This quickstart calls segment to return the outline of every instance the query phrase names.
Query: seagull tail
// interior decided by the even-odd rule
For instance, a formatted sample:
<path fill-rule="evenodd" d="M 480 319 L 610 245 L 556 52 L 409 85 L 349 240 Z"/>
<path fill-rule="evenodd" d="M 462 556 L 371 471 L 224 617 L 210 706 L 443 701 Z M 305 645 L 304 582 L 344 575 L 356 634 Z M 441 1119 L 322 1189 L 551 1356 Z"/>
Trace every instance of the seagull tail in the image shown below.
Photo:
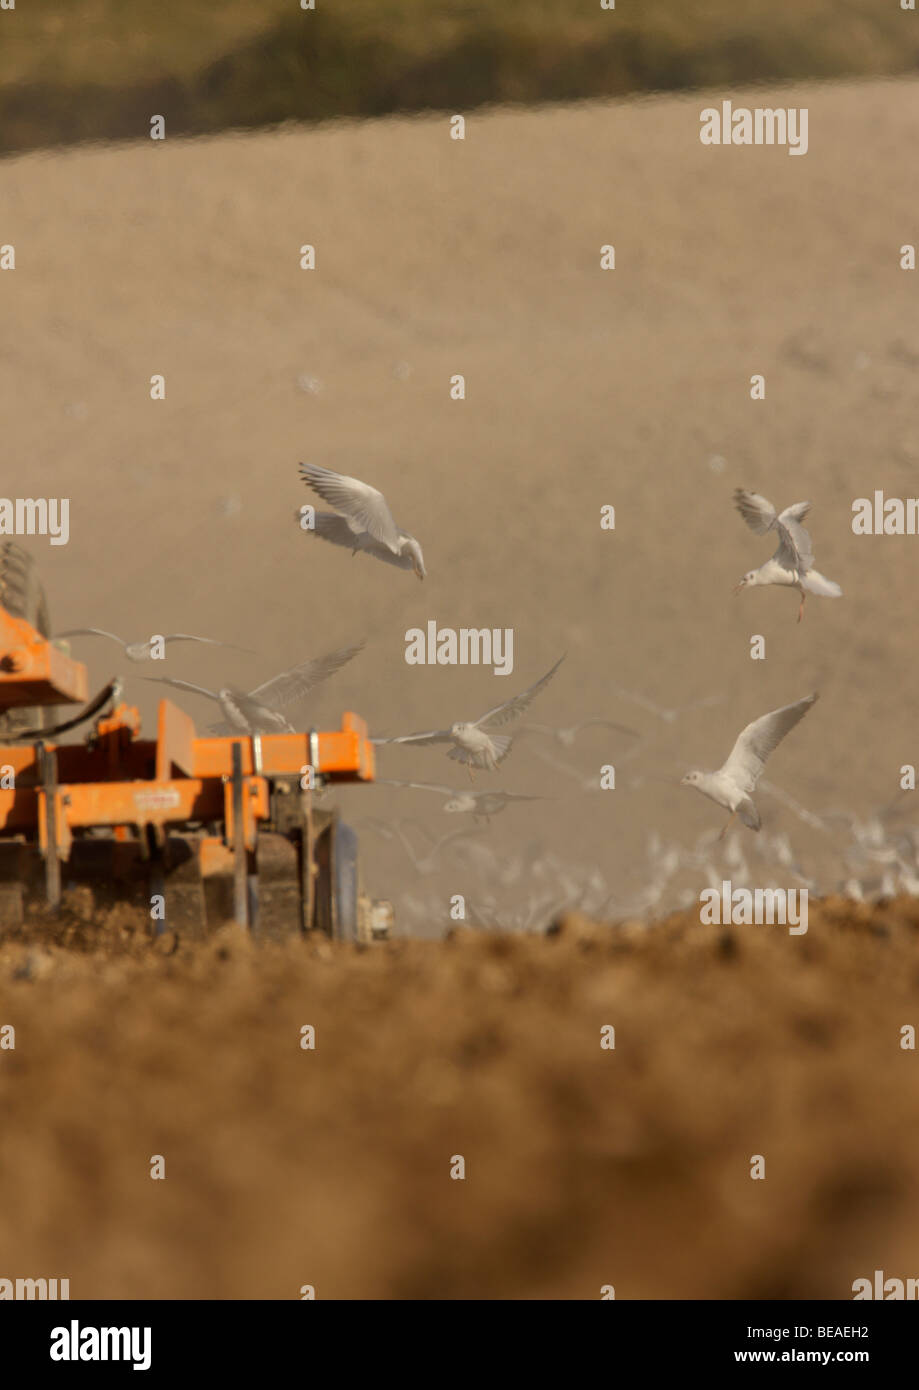
<path fill-rule="evenodd" d="M 754 831 L 759 831 L 761 824 L 761 820 L 757 808 L 751 799 L 748 797 L 738 806 L 738 814 L 743 824 Z"/>
<path fill-rule="evenodd" d="M 841 597 L 843 592 L 839 584 L 828 579 L 817 571 L 812 569 L 806 576 L 806 586 L 808 590 L 820 596 L 831 597 Z"/>

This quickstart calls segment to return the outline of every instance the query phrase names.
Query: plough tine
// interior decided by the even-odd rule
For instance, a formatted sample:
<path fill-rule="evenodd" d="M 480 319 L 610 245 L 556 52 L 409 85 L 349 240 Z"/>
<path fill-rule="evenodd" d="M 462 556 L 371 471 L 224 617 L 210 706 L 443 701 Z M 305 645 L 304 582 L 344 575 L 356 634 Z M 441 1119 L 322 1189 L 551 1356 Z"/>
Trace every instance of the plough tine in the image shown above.
<path fill-rule="evenodd" d="M 61 869 L 58 847 L 56 804 L 57 778 L 56 754 L 39 741 L 36 745 L 43 790 L 45 848 L 44 852 L 46 897 L 48 905 L 54 910 L 61 904 Z"/>
<path fill-rule="evenodd" d="M 234 873 L 234 921 L 240 926 L 250 926 L 247 861 L 247 852 L 245 840 L 244 806 L 242 762 L 242 743 L 236 740 L 232 747 L 232 790 Z"/>

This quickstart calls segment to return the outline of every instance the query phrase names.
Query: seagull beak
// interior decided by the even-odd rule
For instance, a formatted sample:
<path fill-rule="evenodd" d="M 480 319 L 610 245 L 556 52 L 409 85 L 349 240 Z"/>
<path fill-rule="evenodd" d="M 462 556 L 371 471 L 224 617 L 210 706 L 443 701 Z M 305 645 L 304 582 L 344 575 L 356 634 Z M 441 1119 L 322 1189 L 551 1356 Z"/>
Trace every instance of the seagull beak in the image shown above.
<path fill-rule="evenodd" d="M 733 588 L 732 592 L 735 597 L 739 594 L 746 584 L 746 579 L 741 579 Z"/>

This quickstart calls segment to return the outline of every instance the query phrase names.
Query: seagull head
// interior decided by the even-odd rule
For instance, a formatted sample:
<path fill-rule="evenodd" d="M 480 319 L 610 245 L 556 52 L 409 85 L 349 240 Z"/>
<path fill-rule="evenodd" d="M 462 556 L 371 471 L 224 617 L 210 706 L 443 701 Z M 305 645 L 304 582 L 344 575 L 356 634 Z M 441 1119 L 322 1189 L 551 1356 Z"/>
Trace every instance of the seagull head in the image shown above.
<path fill-rule="evenodd" d="M 144 661 L 151 657 L 153 645 L 152 641 L 130 643 L 126 644 L 124 649 L 126 657 L 130 660 L 137 662 Z"/>
<path fill-rule="evenodd" d="M 457 722 L 452 725 L 450 731 L 452 737 L 459 737 L 464 735 L 470 731 L 472 727 L 468 722 Z"/>
<path fill-rule="evenodd" d="M 700 783 L 703 774 L 699 771 L 693 770 L 684 775 L 681 780 L 681 785 L 695 786 Z"/>
<path fill-rule="evenodd" d="M 733 592 L 735 596 L 739 594 L 744 587 L 756 585 L 757 581 L 757 571 L 750 571 L 742 577 L 738 583 L 734 587 Z"/>

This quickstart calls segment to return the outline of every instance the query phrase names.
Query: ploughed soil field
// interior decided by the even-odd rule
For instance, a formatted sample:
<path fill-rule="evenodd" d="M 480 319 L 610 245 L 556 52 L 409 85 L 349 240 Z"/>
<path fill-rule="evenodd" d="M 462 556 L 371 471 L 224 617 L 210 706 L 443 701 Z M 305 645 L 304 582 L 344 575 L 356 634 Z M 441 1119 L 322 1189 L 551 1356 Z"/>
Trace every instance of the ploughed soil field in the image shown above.
<path fill-rule="evenodd" d="M 258 947 L 232 929 L 192 948 L 170 936 L 153 945 L 131 919 L 36 921 L 0 940 L 1 1275 L 69 1278 L 72 1298 L 297 1298 L 308 1284 L 319 1298 L 596 1298 L 611 1284 L 617 1298 L 850 1298 L 857 1277 L 919 1275 L 918 1054 L 901 1046 L 901 1029 L 919 1024 L 919 903 L 906 897 L 870 907 L 836 899 L 810 903 L 808 933 L 792 937 L 784 926 L 701 926 L 697 910 L 655 923 L 602 925 L 568 913 L 542 936 L 460 929 L 444 941 L 400 940 L 363 950 L 313 941 Z"/>

